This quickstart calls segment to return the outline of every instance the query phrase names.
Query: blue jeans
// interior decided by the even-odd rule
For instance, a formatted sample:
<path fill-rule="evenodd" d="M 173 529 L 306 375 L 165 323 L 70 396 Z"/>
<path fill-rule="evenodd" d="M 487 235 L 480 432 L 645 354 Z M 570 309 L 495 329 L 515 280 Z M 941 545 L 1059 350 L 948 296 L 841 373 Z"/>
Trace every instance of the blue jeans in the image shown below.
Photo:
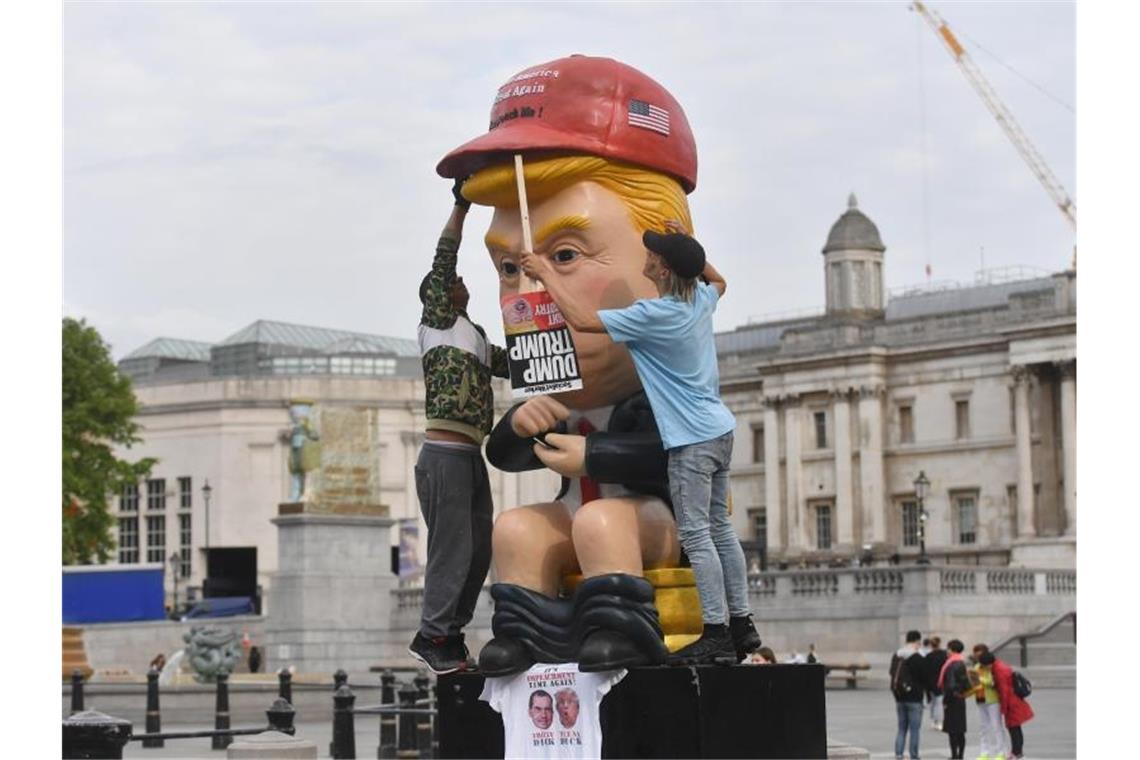
<path fill-rule="evenodd" d="M 909 755 L 912 760 L 917 760 L 919 756 L 919 748 L 920 732 L 924 708 L 923 702 L 896 702 L 896 706 L 898 725 L 898 731 L 896 735 L 894 751 L 897 759 L 903 757 L 904 743 L 909 730 Z"/>
<path fill-rule="evenodd" d="M 729 466 L 733 444 L 733 433 L 729 432 L 716 439 L 668 449 L 668 472 L 671 495 L 681 543 L 693 569 L 705 624 L 726 625 L 730 616 L 744 616 L 749 614 L 745 557 L 738 538 L 728 518 Z"/>

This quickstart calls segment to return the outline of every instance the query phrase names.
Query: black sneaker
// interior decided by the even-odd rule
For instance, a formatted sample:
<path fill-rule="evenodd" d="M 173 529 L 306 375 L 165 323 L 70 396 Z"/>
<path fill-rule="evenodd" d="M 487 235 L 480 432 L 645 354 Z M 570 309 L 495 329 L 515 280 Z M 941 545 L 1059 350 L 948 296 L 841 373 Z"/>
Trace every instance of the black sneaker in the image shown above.
<path fill-rule="evenodd" d="M 462 632 L 447 636 L 448 643 L 453 647 L 453 655 L 464 662 L 464 667 L 460 670 L 472 670 L 477 668 L 477 664 L 470 654 L 469 650 L 465 644 L 465 636 Z"/>
<path fill-rule="evenodd" d="M 671 665 L 732 664 L 739 662 L 728 626 L 724 625 L 713 625 L 705 624 L 700 638 L 669 656 L 667 662 Z"/>
<path fill-rule="evenodd" d="M 741 661 L 748 654 L 760 648 L 762 642 L 754 626 L 750 615 L 729 618 L 729 629 L 737 655 L 737 662 Z"/>
<path fill-rule="evenodd" d="M 463 657 L 463 651 L 456 647 L 454 637 L 442 637 L 428 638 L 418 632 L 408 649 L 409 654 L 426 665 L 434 674 L 439 675 L 458 671 L 466 667 L 466 661 Z"/>

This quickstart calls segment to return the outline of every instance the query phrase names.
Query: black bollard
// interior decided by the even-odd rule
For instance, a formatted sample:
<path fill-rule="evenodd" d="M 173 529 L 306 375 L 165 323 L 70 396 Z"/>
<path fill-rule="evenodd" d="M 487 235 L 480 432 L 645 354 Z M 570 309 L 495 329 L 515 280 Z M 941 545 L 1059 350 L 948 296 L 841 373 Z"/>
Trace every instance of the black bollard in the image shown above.
<path fill-rule="evenodd" d="M 132 726 L 130 722 L 92 710 L 78 713 L 62 721 L 62 759 L 69 760 L 83 758 L 93 758 L 119 760 L 123 757 L 123 749 L 132 734 Z"/>
<path fill-rule="evenodd" d="M 74 669 L 71 678 L 72 689 L 71 698 L 71 715 L 84 711 L 84 678 L 81 669 Z"/>
<path fill-rule="evenodd" d="M 270 729 L 290 735 L 295 735 L 295 710 L 289 702 L 279 697 L 266 712 L 268 718 Z"/>
<path fill-rule="evenodd" d="M 333 733 L 333 748 L 332 757 L 344 760 L 354 760 L 356 756 L 354 718 L 353 707 L 356 698 L 348 685 L 344 684 L 338 688 L 334 696 Z"/>
<path fill-rule="evenodd" d="M 279 686 L 279 698 L 291 704 L 293 703 L 292 686 L 292 675 L 287 668 L 283 668 L 278 672 Z"/>
<path fill-rule="evenodd" d="M 333 687 L 334 693 L 338 690 L 340 686 L 347 684 L 348 674 L 343 669 L 339 669 L 333 673 Z M 330 740 L 329 753 L 331 757 L 335 757 L 335 742 Z"/>
<path fill-rule="evenodd" d="M 431 717 L 431 747 L 432 757 L 439 757 L 439 724 L 438 701 L 438 679 L 436 683 L 431 686 L 431 701 L 429 705 L 435 712 Z"/>
<path fill-rule="evenodd" d="M 230 721 L 228 691 L 228 674 L 221 673 L 216 676 L 216 699 L 215 730 L 230 730 Z M 232 736 L 226 735 L 213 735 L 211 739 L 211 748 L 217 750 L 225 750 L 232 742 Z"/>
<path fill-rule="evenodd" d="M 419 759 L 431 758 L 431 744 L 432 724 L 431 715 L 425 712 L 416 714 L 416 743 Z M 416 691 L 416 707 L 422 710 L 427 710 L 430 706 L 430 680 L 425 670 L 420 670 L 413 681 Z"/>
<path fill-rule="evenodd" d="M 391 712 L 381 713 L 380 722 L 380 741 L 377 756 L 378 760 L 389 760 L 396 757 L 397 716 Z M 395 674 L 389 669 L 381 673 L 381 704 L 387 706 L 395 706 Z"/>
<path fill-rule="evenodd" d="M 401 711 L 399 715 L 397 755 L 398 758 L 418 758 L 418 751 L 416 745 L 416 715 L 408 711 L 415 709 L 418 691 L 411 683 L 401 685 L 398 692 L 399 706 Z"/>
<path fill-rule="evenodd" d="M 161 733 L 161 719 L 159 701 L 159 671 L 153 667 L 147 672 L 147 703 L 145 723 L 146 733 Z M 142 746 L 146 748 L 159 748 L 164 747 L 164 738 L 149 738 L 142 741 Z"/>

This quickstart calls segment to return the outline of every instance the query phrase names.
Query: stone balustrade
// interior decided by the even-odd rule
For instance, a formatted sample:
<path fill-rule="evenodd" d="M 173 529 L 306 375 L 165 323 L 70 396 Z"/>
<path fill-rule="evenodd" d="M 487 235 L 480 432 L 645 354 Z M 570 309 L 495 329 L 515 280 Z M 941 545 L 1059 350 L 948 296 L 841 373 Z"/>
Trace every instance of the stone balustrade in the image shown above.
<path fill-rule="evenodd" d="M 763 640 L 778 652 L 804 651 L 810 642 L 830 657 L 841 652 L 874 662 L 874 653 L 891 653 L 909 628 L 971 642 L 995 642 L 1010 635 L 1027 632 L 1065 612 L 1075 609 L 1076 572 L 1071 570 L 945 565 L 915 566 L 889 566 L 783 570 L 750 574 L 748 582 L 752 610 Z M 393 590 L 393 629 L 413 630 L 418 624 L 423 589 L 412 587 Z M 483 593 L 471 628 L 489 629 L 492 606 L 488 593 Z"/>

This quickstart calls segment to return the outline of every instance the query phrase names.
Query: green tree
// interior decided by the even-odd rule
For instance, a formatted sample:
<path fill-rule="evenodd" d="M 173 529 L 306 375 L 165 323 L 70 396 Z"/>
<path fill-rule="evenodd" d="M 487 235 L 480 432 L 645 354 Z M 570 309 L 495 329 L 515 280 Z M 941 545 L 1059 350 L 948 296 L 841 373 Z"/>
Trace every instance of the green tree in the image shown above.
<path fill-rule="evenodd" d="M 118 445 L 128 447 L 142 440 L 137 436 L 138 426 L 133 419 L 139 408 L 128 378 L 120 374 L 110 355 L 109 348 L 96 329 L 79 320 L 64 317 L 62 337 L 62 555 L 64 564 L 106 563 L 115 547 L 108 497 L 121 492 L 124 485 L 137 482 L 148 475 L 155 460 L 148 457 L 131 463 L 116 457 L 112 447 Z"/>

